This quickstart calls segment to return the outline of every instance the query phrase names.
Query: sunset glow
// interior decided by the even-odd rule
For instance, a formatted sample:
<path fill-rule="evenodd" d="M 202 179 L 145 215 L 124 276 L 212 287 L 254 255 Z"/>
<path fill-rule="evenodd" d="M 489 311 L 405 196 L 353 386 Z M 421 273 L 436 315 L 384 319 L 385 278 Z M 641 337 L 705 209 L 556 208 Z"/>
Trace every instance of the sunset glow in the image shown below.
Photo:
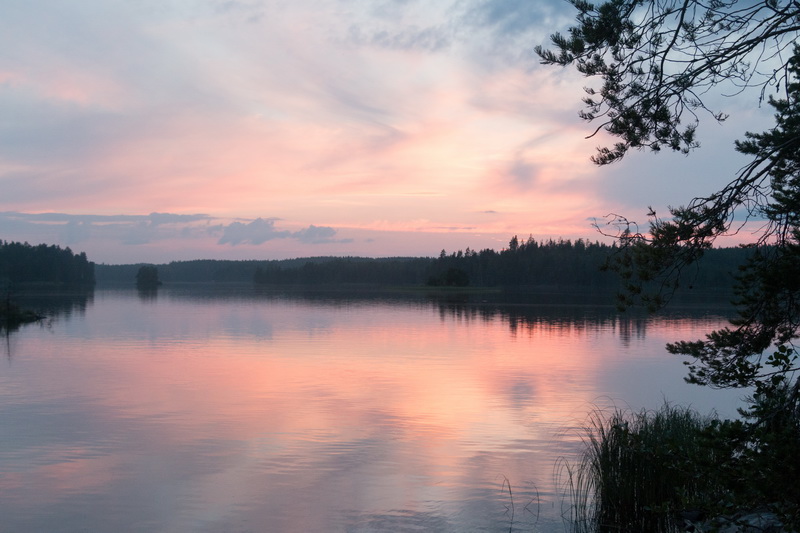
<path fill-rule="evenodd" d="M 5 121 L 0 132 L 0 239 L 64 244 L 106 263 L 202 258 L 278 258 L 319 255 L 437 255 L 440 250 L 500 248 L 515 234 L 538 238 L 603 239 L 592 227 L 592 219 L 613 212 L 641 218 L 648 205 L 663 209 L 708 192 L 709 184 L 727 181 L 741 163 L 727 155 L 744 122 L 720 134 L 687 166 L 680 157 L 640 155 L 612 168 L 595 168 L 588 159 L 603 138 L 585 139 L 592 129 L 577 118 L 585 81 L 570 71 L 541 66 L 532 50 L 575 16 L 567 2 L 501 2 L 490 0 L 437 4 L 383 0 L 356 5 L 335 0 L 289 3 L 204 0 L 195 3 L 96 1 L 68 4 L 46 0 L 35 5 L 14 1 L 0 20 L 4 54 L 0 61 L 0 103 Z M 236 242 L 222 237 L 230 224 L 243 224 L 250 233 Z M 311 227 L 325 229 L 312 240 L 292 237 Z M 258 219 L 273 221 L 270 231 L 259 231 Z M 151 212 L 169 216 L 154 225 Z"/>

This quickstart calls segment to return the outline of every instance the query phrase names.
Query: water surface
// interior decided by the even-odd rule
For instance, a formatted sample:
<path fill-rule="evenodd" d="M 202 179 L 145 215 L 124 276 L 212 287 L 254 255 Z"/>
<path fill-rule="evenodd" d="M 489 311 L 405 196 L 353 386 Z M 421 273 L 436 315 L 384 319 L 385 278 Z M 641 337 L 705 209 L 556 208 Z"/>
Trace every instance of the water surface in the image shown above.
<path fill-rule="evenodd" d="M 594 405 L 657 408 L 665 399 L 733 417 L 741 392 L 712 391 L 683 383 L 686 367 L 663 349 L 667 341 L 698 338 L 724 321 L 721 314 L 707 307 L 678 307 L 661 317 L 621 317 L 599 297 L 593 306 L 565 294 L 508 298 L 493 294 L 453 295 L 272 292 L 230 287 L 166 286 L 153 293 L 103 288 L 70 304 L 50 305 L 52 320 L 20 328 L 5 337 L 0 374 L 0 531 L 87 531 L 231 532 L 291 531 L 562 531 L 564 502 L 556 465 L 559 458 L 571 459 L 580 447 L 580 429 Z"/>

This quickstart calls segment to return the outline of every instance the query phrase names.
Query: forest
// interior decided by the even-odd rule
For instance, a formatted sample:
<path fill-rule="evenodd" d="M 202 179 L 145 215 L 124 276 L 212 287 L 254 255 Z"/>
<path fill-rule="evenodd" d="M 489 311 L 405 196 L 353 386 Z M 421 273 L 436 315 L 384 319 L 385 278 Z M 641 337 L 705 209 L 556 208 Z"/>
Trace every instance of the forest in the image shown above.
<path fill-rule="evenodd" d="M 7 284 L 34 283 L 76 285 L 93 285 L 95 281 L 94 263 L 88 260 L 86 254 L 82 252 L 77 254 L 73 253 L 68 247 L 63 249 L 58 246 L 45 244 L 33 245 L 27 243 L 0 241 L 0 283 Z"/>
<path fill-rule="evenodd" d="M 260 285 L 330 285 L 351 284 L 385 286 L 474 287 L 528 287 L 532 288 L 575 287 L 617 290 L 620 286 L 620 276 L 604 267 L 620 251 L 617 246 L 582 240 L 549 240 L 540 242 L 530 237 L 526 241 L 514 236 L 501 252 L 490 249 L 475 251 L 468 248 L 449 253 L 443 249 L 438 257 L 404 257 L 382 258 L 344 257 L 319 257 L 285 260 L 248 260 L 244 261 L 210 260 L 179 261 L 157 266 L 159 279 L 163 282 L 253 282 Z M 749 253 L 747 249 L 737 248 L 708 249 L 702 260 L 684 271 L 681 281 L 683 287 L 729 289 L 733 283 L 733 277 Z M 140 265 L 100 265 L 96 267 L 98 283 L 133 283 Z"/>

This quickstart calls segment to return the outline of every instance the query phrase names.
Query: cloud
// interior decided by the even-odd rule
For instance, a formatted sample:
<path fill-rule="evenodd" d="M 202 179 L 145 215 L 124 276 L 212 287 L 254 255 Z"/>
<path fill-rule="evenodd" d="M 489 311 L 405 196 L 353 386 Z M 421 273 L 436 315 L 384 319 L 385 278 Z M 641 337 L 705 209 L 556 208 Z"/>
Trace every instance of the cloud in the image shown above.
<path fill-rule="evenodd" d="M 234 222 L 224 227 L 222 236 L 217 243 L 222 244 L 229 244 L 233 246 L 241 244 L 248 244 L 259 245 L 270 240 L 290 237 L 291 233 L 287 231 L 277 231 L 274 226 L 275 219 L 268 219 L 258 218 L 249 223 Z"/>
<path fill-rule="evenodd" d="M 424 229 L 431 231 L 461 232 L 473 231 L 477 229 L 476 227 L 472 226 L 433 226 Z"/>
<path fill-rule="evenodd" d="M 147 217 L 151 224 L 155 225 L 166 224 L 187 223 L 201 221 L 212 220 L 211 216 L 204 214 L 193 214 L 189 215 L 166 213 L 158 213 L 154 212 Z"/>
<path fill-rule="evenodd" d="M 152 213 L 148 215 L 77 215 L 53 212 L 37 213 L 3 212 L 0 215 L 0 220 L 5 219 L 25 220 L 33 223 L 40 222 L 58 223 L 59 222 L 84 224 L 101 223 L 140 222 L 145 221 L 156 225 L 166 223 L 186 223 L 214 219 L 206 214 L 194 214 L 188 215 L 164 213 Z"/>
<path fill-rule="evenodd" d="M 88 240 L 91 236 L 91 223 L 77 220 L 71 220 L 64 225 L 61 234 L 61 241 L 68 245 L 73 245 Z"/>
<path fill-rule="evenodd" d="M 164 213 L 152 213 L 148 215 L 78 215 L 52 212 L 41 213 L 1 212 L 0 223 L 5 228 L 12 229 L 17 233 L 36 235 L 43 240 L 54 240 L 62 244 L 71 245 L 83 242 L 95 237 L 108 238 L 125 245 L 139 245 L 178 237 L 187 238 L 200 236 L 198 228 L 192 227 L 195 223 L 214 220 L 209 215 L 201 214 L 188 215 Z"/>
<path fill-rule="evenodd" d="M 429 220 L 423 227 L 502 233 L 554 216 L 553 186 L 570 187 L 583 167 L 572 160 L 560 164 L 586 133 L 564 130 L 579 106 L 581 78 L 573 89 L 566 70 L 541 70 L 531 49 L 575 13 L 564 0 L 443 0 L 298 1 L 248 0 L 191 0 L 187 2 L 85 0 L 74 5 L 54 0 L 10 0 L 8 16 L 0 20 L 0 112 L 5 119 L 0 125 L 0 209 L 18 212 L 13 222 L 0 216 L 0 237 L 78 244 L 94 249 L 98 258 L 191 257 L 246 257 L 256 245 L 260 254 L 342 253 L 360 249 L 381 256 L 389 241 L 381 236 L 372 247 L 343 246 L 355 228 L 369 228 L 372 220 L 386 220 L 393 229 L 417 227 L 417 219 Z M 138 215 L 69 215 L 64 213 L 143 213 Z M 415 234 L 407 234 L 415 247 L 425 250 Z M 583 186 L 579 192 L 601 196 Z M 520 144 L 535 136 L 536 145 Z"/>
<path fill-rule="evenodd" d="M 340 242 L 351 242 L 352 239 L 335 240 L 334 238 L 337 234 L 336 230 L 330 227 L 309 225 L 310 226 L 295 233 L 292 236 L 302 242 L 308 244 L 316 244 Z"/>
<path fill-rule="evenodd" d="M 512 162 L 507 170 L 507 174 L 512 178 L 515 183 L 523 187 L 528 187 L 532 185 L 536 182 L 538 173 L 537 167 L 521 158 L 517 158 Z"/>
<path fill-rule="evenodd" d="M 244 20 L 249 23 L 259 23 L 265 14 L 265 8 L 261 2 L 246 2 L 235 0 L 227 0 L 217 3 L 214 7 L 215 12 L 224 15 L 230 15 L 245 16 Z"/>
<path fill-rule="evenodd" d="M 443 26 L 430 26 L 421 28 L 416 26 L 390 30 L 385 28 L 379 29 L 365 29 L 358 25 L 352 25 L 349 30 L 348 37 L 348 43 L 357 46 L 371 46 L 391 50 L 438 52 L 449 48 L 452 44 L 452 32 Z"/>
<path fill-rule="evenodd" d="M 204 224 L 216 220 L 211 216 L 203 214 L 190 214 L 152 213 L 148 215 L 111 215 L 69 214 L 53 212 L 41 213 L 8 212 L 0 212 L 0 226 L 13 235 L 25 235 L 27 240 L 38 242 L 53 242 L 65 245 L 72 245 L 94 240 L 125 245 L 142 245 L 154 242 L 175 239 L 187 240 L 205 238 L 208 233 Z"/>
<path fill-rule="evenodd" d="M 567 6 L 567 2 L 532 2 L 528 0 L 482 0 L 473 3 L 467 10 L 465 18 L 472 25 L 488 28 L 500 35 L 511 36 L 531 32 L 539 32 L 563 25 L 562 20 L 571 20 L 574 16 L 574 9 Z"/>
<path fill-rule="evenodd" d="M 144 222 L 140 222 L 132 226 L 128 226 L 122 238 L 122 244 L 129 245 L 140 245 L 147 244 L 158 239 L 159 235 L 155 227 Z"/>
<path fill-rule="evenodd" d="M 35 235 L 32 240 L 53 241 L 63 244 L 72 244 L 94 239 L 110 240 L 122 245 L 142 245 L 158 241 L 175 240 L 183 241 L 207 239 L 211 236 L 219 236 L 216 241 L 218 245 L 260 245 L 275 239 L 292 239 L 305 244 L 327 244 L 352 242 L 352 239 L 336 239 L 337 230 L 328 226 L 311 225 L 296 231 L 280 229 L 276 227 L 277 218 L 259 218 L 248 221 L 239 219 L 228 224 L 218 218 L 203 214 L 152 213 L 148 215 L 77 215 L 61 213 L 26 213 L 9 211 L 0 213 L 0 227 L 13 234 Z M 9 238 L 1 234 L 0 238 Z"/>
<path fill-rule="evenodd" d="M 233 246 L 242 244 L 259 245 L 275 239 L 295 239 L 305 244 L 351 243 L 352 239 L 335 239 L 337 232 L 333 227 L 311 225 L 295 232 L 284 230 L 278 230 L 275 226 L 275 222 L 279 219 L 269 219 L 259 218 L 248 223 L 237 221 L 221 227 L 223 234 L 217 244 L 229 244 Z"/>
<path fill-rule="evenodd" d="M 209 221 L 213 219 L 206 215 L 185 215 L 166 213 L 151 213 L 150 215 L 129 217 L 129 223 L 124 225 L 124 229 L 122 233 L 122 244 L 131 245 L 141 245 L 160 240 L 179 238 L 187 239 L 193 237 L 192 224 L 199 221 Z M 195 232 L 199 238 L 201 232 L 195 231 Z"/>

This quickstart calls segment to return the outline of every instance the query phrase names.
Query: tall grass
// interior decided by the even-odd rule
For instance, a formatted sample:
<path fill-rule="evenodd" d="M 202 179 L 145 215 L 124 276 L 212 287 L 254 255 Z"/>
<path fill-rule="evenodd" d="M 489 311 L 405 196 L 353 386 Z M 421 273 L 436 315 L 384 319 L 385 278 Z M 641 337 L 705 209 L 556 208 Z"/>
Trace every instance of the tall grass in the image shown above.
<path fill-rule="evenodd" d="M 564 464 L 568 477 L 568 491 L 572 501 L 570 521 L 574 533 L 627 532 L 681 532 L 683 523 L 679 514 L 708 499 L 710 495 L 719 490 L 712 476 L 704 475 L 708 468 L 697 468 L 701 465 L 714 465 L 716 458 L 714 448 L 704 444 L 702 433 L 712 422 L 711 417 L 702 417 L 692 410 L 665 404 L 659 411 L 632 412 L 615 410 L 610 415 L 598 410 L 591 414 L 585 438 L 586 450 L 577 465 Z"/>

